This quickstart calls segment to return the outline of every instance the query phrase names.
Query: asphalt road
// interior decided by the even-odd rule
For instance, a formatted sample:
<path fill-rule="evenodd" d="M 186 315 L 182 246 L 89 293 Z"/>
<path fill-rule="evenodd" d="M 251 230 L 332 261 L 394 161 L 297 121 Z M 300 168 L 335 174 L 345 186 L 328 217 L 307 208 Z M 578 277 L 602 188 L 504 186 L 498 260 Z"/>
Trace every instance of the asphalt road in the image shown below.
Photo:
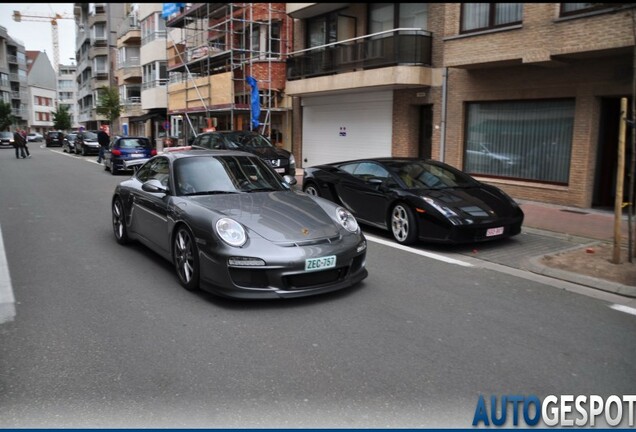
<path fill-rule="evenodd" d="M 633 363 L 636 356 L 636 316 L 612 308 L 612 302 L 557 288 L 543 277 L 502 270 L 465 254 L 465 249 L 400 249 L 376 240 L 382 237 L 370 232 L 367 264 L 370 276 L 354 289 L 312 298 L 281 301 L 235 302 L 181 289 L 170 264 L 139 245 L 119 246 L 112 237 L 109 201 L 114 187 L 125 175 L 111 176 L 90 157 L 72 156 L 31 144 L 32 159 L 16 161 L 13 150 L 0 149 L 0 222 L 16 315 L 0 325 L 0 427 L 159 428 L 366 428 L 471 427 L 478 396 L 513 394 L 532 395 L 622 395 L 634 393 L 636 382 Z"/>

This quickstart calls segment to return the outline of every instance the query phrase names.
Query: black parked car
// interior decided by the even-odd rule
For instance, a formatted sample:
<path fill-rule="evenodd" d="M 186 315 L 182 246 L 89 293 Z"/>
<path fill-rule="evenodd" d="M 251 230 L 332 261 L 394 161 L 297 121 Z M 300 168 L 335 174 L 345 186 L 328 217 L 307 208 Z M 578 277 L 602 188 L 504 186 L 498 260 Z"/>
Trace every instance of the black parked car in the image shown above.
<path fill-rule="evenodd" d="M 348 209 L 359 222 L 389 230 L 398 243 L 409 244 L 419 240 L 444 243 L 467 243 L 498 239 L 520 234 L 524 213 L 514 200 L 497 187 L 480 182 L 460 170 L 439 161 L 410 158 L 372 158 L 327 164 L 305 168 L 303 190 L 307 193 L 324 197 Z"/>
<path fill-rule="evenodd" d="M 269 162 L 276 172 L 282 175 L 288 175 L 295 176 L 296 166 L 294 156 L 289 151 L 275 147 L 267 138 L 257 132 L 249 131 L 217 131 L 213 132 L 206 132 L 199 135 L 192 141 L 192 146 L 210 149 L 241 150 L 254 154 Z"/>
<path fill-rule="evenodd" d="M 190 150 L 156 155 L 145 163 L 131 178 L 120 183 L 114 191 L 111 208 L 113 229 L 116 240 L 123 245 L 135 239 L 173 264 L 181 286 L 189 290 L 204 289 L 219 295 L 241 299 L 269 299 L 308 296 L 347 288 L 363 280 L 368 273 L 365 267 L 366 240 L 351 212 L 322 198 L 309 196 L 292 188 L 296 178 L 288 176 L 281 179 L 263 159 L 245 152 L 230 151 Z"/>
<path fill-rule="evenodd" d="M 55 146 L 59 146 L 61 147 L 63 145 L 64 133 L 60 131 L 51 131 L 47 133 L 45 142 L 45 146 L 48 147 Z"/>
<path fill-rule="evenodd" d="M 62 147 L 62 151 L 65 152 L 71 153 L 75 153 L 75 141 L 77 137 L 77 133 L 69 133 L 64 137 Z"/>
<path fill-rule="evenodd" d="M 85 156 L 90 154 L 95 155 L 99 154 L 100 145 L 97 140 L 97 133 L 93 131 L 83 131 L 78 133 L 75 142 L 75 153 Z"/>

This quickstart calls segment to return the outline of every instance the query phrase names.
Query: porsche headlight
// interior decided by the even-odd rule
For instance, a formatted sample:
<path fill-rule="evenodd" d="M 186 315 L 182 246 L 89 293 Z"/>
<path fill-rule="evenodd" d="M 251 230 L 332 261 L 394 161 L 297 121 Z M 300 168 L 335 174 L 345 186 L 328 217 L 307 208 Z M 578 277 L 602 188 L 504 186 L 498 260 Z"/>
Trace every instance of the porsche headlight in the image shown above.
<path fill-rule="evenodd" d="M 290 153 L 289 162 L 291 174 L 292 175 L 294 175 L 294 172 L 296 168 L 296 164 L 294 155 Z"/>
<path fill-rule="evenodd" d="M 247 236 L 245 231 L 241 224 L 232 219 L 226 218 L 221 218 L 216 223 L 215 227 L 217 233 L 221 239 L 231 246 L 238 247 L 244 245 L 247 240 Z"/>
<path fill-rule="evenodd" d="M 346 230 L 354 233 L 359 231 L 359 227 L 355 218 L 351 213 L 342 207 L 338 207 L 336 210 L 336 219 Z"/>

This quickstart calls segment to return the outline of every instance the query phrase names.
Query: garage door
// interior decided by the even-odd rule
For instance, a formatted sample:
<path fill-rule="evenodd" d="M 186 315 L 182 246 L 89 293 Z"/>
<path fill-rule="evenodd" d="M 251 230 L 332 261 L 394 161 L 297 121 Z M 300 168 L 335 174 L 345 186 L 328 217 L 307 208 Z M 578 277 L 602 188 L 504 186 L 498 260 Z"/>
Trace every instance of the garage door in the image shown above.
<path fill-rule="evenodd" d="M 371 92 L 303 98 L 303 140 L 302 145 L 303 167 L 339 161 L 368 157 L 391 156 L 392 116 L 393 91 L 382 91 L 380 92 Z"/>

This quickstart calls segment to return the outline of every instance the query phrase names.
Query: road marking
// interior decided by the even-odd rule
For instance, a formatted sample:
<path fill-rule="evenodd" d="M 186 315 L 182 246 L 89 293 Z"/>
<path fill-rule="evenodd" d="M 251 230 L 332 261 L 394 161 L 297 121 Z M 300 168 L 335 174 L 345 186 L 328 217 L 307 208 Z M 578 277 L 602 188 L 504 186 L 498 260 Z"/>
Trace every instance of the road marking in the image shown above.
<path fill-rule="evenodd" d="M 636 309 L 627 306 L 616 304 L 614 304 L 609 307 L 615 310 L 634 315 L 636 315 Z"/>
<path fill-rule="evenodd" d="M 5 252 L 2 232 L 0 227 L 0 324 L 5 322 L 12 321 L 15 316 L 15 300 L 11 283 L 8 264 Z"/>
<path fill-rule="evenodd" d="M 396 243 L 392 241 L 388 241 L 383 239 L 365 234 L 367 240 L 382 244 L 391 247 L 437 260 L 466 267 L 474 267 L 473 264 L 463 261 L 448 257 L 442 255 L 429 252 L 422 251 L 414 248 Z"/>

